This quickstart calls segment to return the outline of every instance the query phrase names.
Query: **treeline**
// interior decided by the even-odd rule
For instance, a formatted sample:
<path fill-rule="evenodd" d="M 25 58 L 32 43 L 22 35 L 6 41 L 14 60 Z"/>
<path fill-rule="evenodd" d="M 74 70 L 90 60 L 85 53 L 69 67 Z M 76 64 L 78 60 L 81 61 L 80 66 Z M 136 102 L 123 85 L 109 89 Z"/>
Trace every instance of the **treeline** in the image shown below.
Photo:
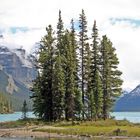
<path fill-rule="evenodd" d="M 11 113 L 12 111 L 12 103 L 8 100 L 6 96 L 4 96 L 1 92 L 0 95 L 0 114 Z"/>
<path fill-rule="evenodd" d="M 53 30 L 50 24 L 46 29 L 46 35 L 42 39 L 40 43 L 40 47 L 39 51 L 37 55 L 37 60 L 38 76 L 34 83 L 33 90 L 34 92 L 32 97 L 34 102 L 33 108 L 36 115 L 41 118 L 47 121 L 55 121 L 63 119 L 69 120 L 73 120 L 77 119 L 82 120 L 89 120 L 106 119 L 109 117 L 109 113 L 116 98 L 121 93 L 121 89 L 122 81 L 120 77 L 122 73 L 118 69 L 119 61 L 116 54 L 112 43 L 105 34 L 100 40 L 98 33 L 98 29 L 95 20 L 92 30 L 92 34 L 89 38 L 88 33 L 87 22 L 84 10 L 83 10 L 79 17 L 79 28 L 74 29 L 74 22 L 75 21 L 71 20 L 71 25 L 70 29 L 64 29 L 64 24 L 61 15 L 61 11 L 59 11 L 59 15 L 56 32 Z"/>

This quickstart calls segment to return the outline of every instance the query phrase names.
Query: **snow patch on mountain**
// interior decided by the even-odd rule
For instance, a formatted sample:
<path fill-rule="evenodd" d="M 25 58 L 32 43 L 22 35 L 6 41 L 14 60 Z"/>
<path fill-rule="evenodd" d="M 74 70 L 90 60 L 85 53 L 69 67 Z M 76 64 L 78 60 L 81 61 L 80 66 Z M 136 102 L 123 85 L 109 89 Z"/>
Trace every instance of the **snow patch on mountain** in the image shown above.
<path fill-rule="evenodd" d="M 29 60 L 28 56 L 25 51 L 25 50 L 21 48 L 17 48 L 17 49 L 10 50 L 14 53 L 17 53 L 15 54 L 19 57 L 23 67 L 27 67 L 32 68 L 33 66 L 31 62 Z"/>
<path fill-rule="evenodd" d="M 7 84 L 6 90 L 8 93 L 13 94 L 14 91 L 18 91 L 18 89 L 12 77 L 12 76 L 9 75 L 8 82 L 8 86 Z"/>
<path fill-rule="evenodd" d="M 3 70 L 3 66 L 1 64 L 0 66 L 0 70 Z"/>
<path fill-rule="evenodd" d="M 131 94 L 131 96 L 140 96 L 140 85 L 139 85 L 133 90 L 128 94 Z"/>
<path fill-rule="evenodd" d="M 13 55 L 14 52 L 17 56 L 18 56 L 20 61 L 21 61 L 23 67 L 27 67 L 32 68 L 33 66 L 33 65 L 30 61 L 28 55 L 27 55 L 25 50 L 20 47 L 21 48 L 10 49 L 7 47 L 0 44 L 0 55 Z"/>
<path fill-rule="evenodd" d="M 2 45 L 0 45 L 0 53 L 1 55 L 4 54 L 8 54 L 6 55 L 12 54 L 8 48 Z"/>

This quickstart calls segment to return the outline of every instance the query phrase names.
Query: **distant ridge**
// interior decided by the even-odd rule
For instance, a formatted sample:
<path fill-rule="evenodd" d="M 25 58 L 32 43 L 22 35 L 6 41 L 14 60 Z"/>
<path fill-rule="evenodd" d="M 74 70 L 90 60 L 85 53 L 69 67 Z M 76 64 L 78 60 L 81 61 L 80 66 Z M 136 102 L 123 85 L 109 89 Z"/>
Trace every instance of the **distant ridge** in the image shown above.
<path fill-rule="evenodd" d="M 124 95 L 118 99 L 115 104 L 113 110 L 116 111 L 140 111 L 140 85 L 137 86 L 137 87 L 130 92 L 126 94 L 122 94 Z"/>
<path fill-rule="evenodd" d="M 22 107 L 23 101 L 26 100 L 29 108 L 31 109 L 31 105 L 32 103 L 29 97 L 32 93 L 29 89 L 32 85 L 32 81 L 36 78 L 37 73 L 36 69 L 33 64 L 32 60 L 30 58 L 26 53 L 24 49 L 21 48 L 17 49 L 12 49 L 12 50 L 4 46 L 0 46 L 0 93 L 4 93 L 12 102 L 13 107 L 15 111 L 20 111 Z"/>

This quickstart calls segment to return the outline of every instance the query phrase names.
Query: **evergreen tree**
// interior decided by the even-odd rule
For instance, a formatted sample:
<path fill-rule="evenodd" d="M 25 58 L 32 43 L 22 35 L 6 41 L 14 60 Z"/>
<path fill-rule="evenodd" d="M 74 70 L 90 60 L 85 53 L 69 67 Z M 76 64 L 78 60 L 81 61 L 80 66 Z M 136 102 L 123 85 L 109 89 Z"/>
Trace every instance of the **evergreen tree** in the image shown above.
<path fill-rule="evenodd" d="M 88 38 L 87 35 L 87 23 L 85 14 L 83 9 L 82 8 L 82 13 L 80 14 L 79 21 L 79 26 L 80 30 L 79 35 L 79 42 L 81 61 L 80 69 L 81 73 L 81 87 L 82 95 L 83 111 L 82 116 L 84 120 L 85 109 L 84 106 L 85 108 L 85 70 L 86 68 L 85 63 L 85 59 L 84 61 L 85 57 L 85 50 Z"/>
<path fill-rule="evenodd" d="M 79 88 L 79 84 L 78 86 L 79 82 L 79 77 L 78 72 L 79 64 L 78 55 L 77 50 L 78 52 L 78 47 L 76 39 L 76 35 L 74 26 L 74 22 L 72 18 L 71 22 L 71 26 L 70 37 L 70 43 L 72 51 L 73 65 L 75 80 L 75 87 L 78 88 Z"/>
<path fill-rule="evenodd" d="M 92 83 L 92 91 L 93 95 L 92 95 L 94 99 L 94 103 L 93 101 L 91 101 L 94 106 L 94 107 L 91 108 L 95 110 L 92 110 L 91 118 L 92 117 L 93 119 L 93 113 L 94 111 L 94 116 L 96 120 L 100 115 L 101 117 L 102 107 L 102 85 L 101 81 L 100 66 L 101 65 L 100 62 L 100 50 L 98 42 L 98 30 L 96 26 L 96 21 L 94 21 L 93 30 L 92 39 L 93 37 L 92 52 L 92 64 L 91 66 L 92 70 L 91 68 L 92 73 L 91 71 Z"/>
<path fill-rule="evenodd" d="M 91 76 L 91 52 L 89 44 L 87 42 L 87 46 L 85 50 L 85 67 L 86 65 L 85 74 L 85 84 L 86 88 L 85 93 L 86 102 L 87 110 L 86 108 L 87 112 L 86 115 L 87 113 L 87 118 L 90 119 L 92 115 L 90 114 L 94 114 L 92 112 L 93 108 L 92 110 L 93 104 L 94 103 L 93 100 L 94 102 L 93 95 L 91 92 L 92 89 L 91 84 L 92 79 Z"/>
<path fill-rule="evenodd" d="M 78 115 L 78 119 L 80 119 L 82 111 L 82 98 L 81 91 L 79 87 L 79 76 L 78 74 L 79 66 L 78 53 L 77 55 L 78 48 L 76 39 L 76 35 L 74 26 L 74 22 L 72 18 L 71 22 L 71 26 L 70 37 L 70 43 L 72 51 L 73 70 L 74 74 L 74 94 L 75 92 L 74 99 L 74 112 L 76 119 Z"/>
<path fill-rule="evenodd" d="M 33 90 L 33 95 L 31 97 L 33 100 L 33 110 L 34 114 L 40 118 L 43 118 L 44 114 L 43 116 L 44 112 L 44 100 L 41 93 L 41 88 L 43 88 L 41 84 L 41 78 L 39 73 L 38 76 L 34 81 L 33 84 L 32 92 Z"/>
<path fill-rule="evenodd" d="M 64 102 L 65 88 L 64 77 L 64 73 L 62 65 L 62 58 L 60 54 L 60 52 L 58 52 L 56 57 L 54 68 L 53 83 L 53 115 L 54 121 L 59 120 L 63 117 L 64 113 Z"/>
<path fill-rule="evenodd" d="M 54 66 L 53 81 L 53 110 L 54 122 L 55 120 L 59 120 L 63 117 L 64 113 L 64 103 L 65 87 L 65 72 L 64 74 L 65 70 L 65 54 L 66 52 L 64 44 L 64 30 L 63 23 L 61 15 L 61 11 L 59 9 L 59 16 L 57 26 L 57 35 L 55 55 L 55 62 Z"/>
<path fill-rule="evenodd" d="M 64 51 L 66 51 L 64 50 L 64 44 L 63 44 L 64 26 L 63 26 L 63 21 L 62 22 L 61 11 L 59 10 L 59 18 L 58 18 L 58 23 L 57 23 L 57 48 L 59 51 L 60 52 L 60 55 L 63 55 L 65 53 Z M 62 56 L 63 57 L 63 56 Z M 64 58 L 63 59 L 64 59 Z"/>
<path fill-rule="evenodd" d="M 66 120 L 73 119 L 74 115 L 74 104 L 75 88 L 75 67 L 74 56 L 73 58 L 74 54 L 73 53 L 75 52 L 73 47 L 75 47 L 71 45 L 70 34 L 68 30 L 66 30 L 64 37 L 64 43 L 66 52 L 65 53 L 65 61 L 66 59 L 65 64 L 65 114 Z"/>
<path fill-rule="evenodd" d="M 24 100 L 22 110 L 22 117 L 25 121 L 27 118 L 28 109 L 27 105 L 26 100 Z"/>
<path fill-rule="evenodd" d="M 12 108 L 11 101 L 7 99 L 7 95 L 6 97 L 4 93 L 0 93 L 0 114 L 9 113 L 11 113 L 13 111 Z M 9 97 L 8 96 L 8 98 L 9 98 Z"/>
<path fill-rule="evenodd" d="M 44 115 L 44 119 L 48 121 L 52 121 L 53 119 L 53 103 L 52 99 L 53 101 L 52 85 L 53 72 L 54 58 L 54 42 L 53 31 L 51 25 L 49 25 L 47 29 L 46 27 L 47 33 L 47 34 L 42 40 L 42 42 L 45 48 L 44 47 L 45 57 L 45 61 L 42 74 L 42 78 L 45 90 L 44 88 L 44 92 L 45 106 L 44 110 L 45 109 Z M 43 55 L 42 57 L 44 57 Z"/>
<path fill-rule="evenodd" d="M 115 48 L 112 46 L 112 42 L 108 39 L 106 35 L 102 37 L 101 45 L 102 61 L 102 73 L 103 91 L 103 118 L 106 119 L 109 117 L 109 113 L 112 106 L 117 96 L 119 96 L 121 92 L 121 89 L 122 81 L 120 77 L 122 73 L 118 70 L 118 66 L 119 62 L 117 56 L 115 52 Z"/>
<path fill-rule="evenodd" d="M 39 69 L 39 75 L 37 81 L 35 81 L 35 84 L 33 90 L 35 95 L 33 95 L 34 101 L 34 109 L 35 113 L 38 112 L 39 117 L 40 117 L 47 121 L 52 121 L 53 119 L 53 112 L 52 107 L 53 109 L 52 102 L 52 83 L 54 59 L 54 40 L 55 40 L 53 36 L 53 31 L 51 25 L 49 25 L 46 29 L 47 33 L 48 34 L 44 36 L 41 41 L 41 45 L 40 49 L 38 62 L 40 66 Z"/>

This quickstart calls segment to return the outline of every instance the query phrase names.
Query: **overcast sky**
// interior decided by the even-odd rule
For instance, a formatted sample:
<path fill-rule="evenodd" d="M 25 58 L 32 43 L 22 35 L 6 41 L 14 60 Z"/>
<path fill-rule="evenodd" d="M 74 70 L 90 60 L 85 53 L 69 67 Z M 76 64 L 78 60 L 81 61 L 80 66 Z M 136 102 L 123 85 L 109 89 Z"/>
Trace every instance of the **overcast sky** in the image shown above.
<path fill-rule="evenodd" d="M 100 36 L 106 34 L 112 41 L 118 55 L 120 62 L 119 68 L 123 73 L 122 79 L 124 80 L 123 89 L 132 89 L 140 83 L 140 0 L 0 0 L 0 34 L 3 34 L 4 36 L 3 42 L 7 43 L 10 46 L 22 46 L 29 52 L 32 47 L 36 42 L 40 41 L 41 37 L 45 34 L 45 27 L 51 23 L 55 29 L 58 17 L 59 8 L 62 12 L 62 17 L 66 27 L 68 26 L 72 17 L 76 21 L 77 21 L 82 8 L 84 9 L 87 17 L 89 31 L 93 24 L 94 20 L 96 20 L 99 31 Z"/>

